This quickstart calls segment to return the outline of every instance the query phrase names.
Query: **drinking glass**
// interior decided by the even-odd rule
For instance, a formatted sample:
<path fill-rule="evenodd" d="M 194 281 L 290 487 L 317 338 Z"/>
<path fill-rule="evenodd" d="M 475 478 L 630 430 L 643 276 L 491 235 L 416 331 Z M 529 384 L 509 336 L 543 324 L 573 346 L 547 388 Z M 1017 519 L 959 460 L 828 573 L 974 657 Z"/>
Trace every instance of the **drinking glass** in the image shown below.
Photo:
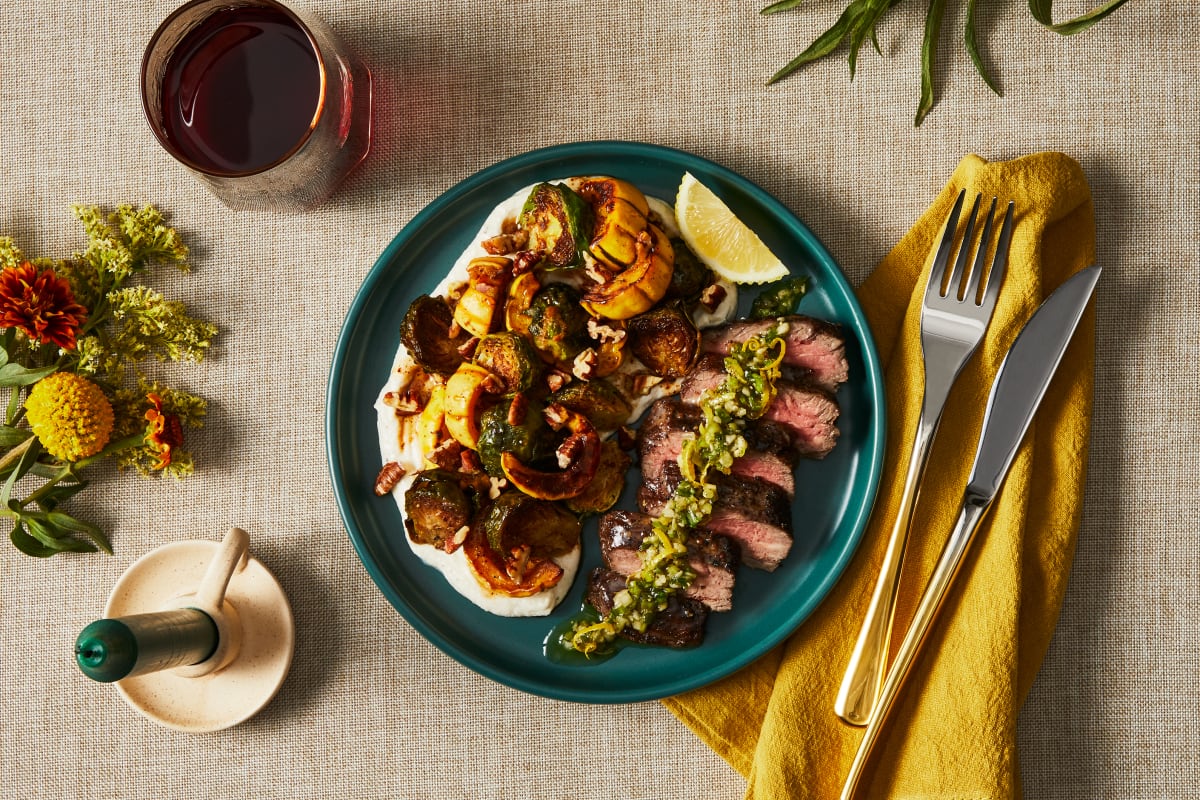
<path fill-rule="evenodd" d="M 173 12 L 158 28 L 146 48 L 141 71 L 142 102 L 151 130 L 169 153 L 199 176 L 225 205 L 233 209 L 309 210 L 321 203 L 368 153 L 371 137 L 371 75 L 367 68 L 321 19 L 295 12 L 274 0 L 192 0 Z"/>

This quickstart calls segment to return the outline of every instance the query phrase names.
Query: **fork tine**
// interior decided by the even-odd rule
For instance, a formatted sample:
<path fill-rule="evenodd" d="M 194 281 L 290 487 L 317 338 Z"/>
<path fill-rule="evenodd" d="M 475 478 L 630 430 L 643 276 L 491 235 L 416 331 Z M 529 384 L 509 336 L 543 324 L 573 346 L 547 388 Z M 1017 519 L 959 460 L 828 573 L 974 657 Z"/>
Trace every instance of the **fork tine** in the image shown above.
<path fill-rule="evenodd" d="M 944 234 L 937 250 L 930 272 L 926 288 L 926 296 L 940 295 L 946 268 L 949 261 L 950 251 L 954 240 L 959 218 L 965 195 L 965 188 L 959 194 L 947 221 Z"/>
<path fill-rule="evenodd" d="M 956 260 L 947 284 L 946 295 L 953 299 L 961 299 L 962 295 L 960 290 L 969 259 L 974 236 L 974 228 L 981 194 L 977 194 L 975 198 L 968 218 L 963 237 Z"/>
<path fill-rule="evenodd" d="M 964 299 L 974 303 L 982 299 L 978 296 L 986 265 L 986 259 L 992 234 L 997 199 L 994 195 L 985 219 L 984 225 L 972 270 L 968 279 Z"/>
<path fill-rule="evenodd" d="M 1014 209 L 1014 202 L 1009 201 L 1003 224 L 1002 224 L 994 258 L 983 300 L 982 306 L 989 310 L 993 309 L 1002 283 L 1006 274 L 1007 260 L 1013 231 Z"/>

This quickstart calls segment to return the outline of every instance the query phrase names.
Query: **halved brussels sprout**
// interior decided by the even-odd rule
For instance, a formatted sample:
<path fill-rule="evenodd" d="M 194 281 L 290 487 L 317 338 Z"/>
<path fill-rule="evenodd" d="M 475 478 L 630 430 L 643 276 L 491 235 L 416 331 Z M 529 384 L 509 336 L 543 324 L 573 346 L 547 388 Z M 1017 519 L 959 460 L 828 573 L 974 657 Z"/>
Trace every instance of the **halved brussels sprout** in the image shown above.
<path fill-rule="evenodd" d="M 588 315 L 580 305 L 580 296 L 575 290 L 562 283 L 553 283 L 538 292 L 526 313 L 530 320 L 528 331 L 535 347 L 553 361 L 559 363 L 568 363 L 592 343 L 587 335 L 587 325 Z"/>
<path fill-rule="evenodd" d="M 631 352 L 654 374 L 666 378 L 681 378 L 694 366 L 700 350 L 701 334 L 680 300 L 659 306 L 628 321 L 626 328 Z"/>
<path fill-rule="evenodd" d="M 411 540 L 417 543 L 431 545 L 452 552 L 459 545 L 454 543 L 455 535 L 462 527 L 471 524 L 472 506 L 454 474 L 441 470 L 427 470 L 417 474 L 412 484 L 405 493 L 405 526 Z"/>
<path fill-rule="evenodd" d="M 501 380 L 504 385 L 503 393 L 510 394 L 528 390 L 540 376 L 543 366 L 529 340 L 518 334 L 510 332 L 501 332 L 487 335 L 480 340 L 474 352 L 474 363 L 484 368 Z"/>
<path fill-rule="evenodd" d="M 451 375 L 464 360 L 458 349 L 470 336 L 462 334 L 456 337 L 450 337 L 449 332 L 453 319 L 453 313 L 450 307 L 443 299 L 422 295 L 411 303 L 401 324 L 400 333 L 401 341 L 412 356 L 415 362 L 428 372 L 445 376 Z"/>
<path fill-rule="evenodd" d="M 571 382 L 550 396 L 548 400 L 587 417 L 598 430 L 613 430 L 626 423 L 632 412 L 632 405 L 609 381 L 599 378 L 584 382 Z"/>
<path fill-rule="evenodd" d="M 549 269 L 560 269 L 581 266 L 590 239 L 592 224 L 592 213 L 586 202 L 570 188 L 562 184 L 540 183 L 533 188 L 521 212 L 519 224 L 528 234 L 527 250 L 544 253 L 543 266 Z"/>

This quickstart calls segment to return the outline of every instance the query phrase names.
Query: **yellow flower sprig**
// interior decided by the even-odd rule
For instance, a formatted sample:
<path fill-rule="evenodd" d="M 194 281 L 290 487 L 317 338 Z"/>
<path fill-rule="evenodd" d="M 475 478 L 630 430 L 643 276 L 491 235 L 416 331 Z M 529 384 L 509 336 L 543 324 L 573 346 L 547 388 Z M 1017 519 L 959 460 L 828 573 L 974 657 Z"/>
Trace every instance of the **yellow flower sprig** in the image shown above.
<path fill-rule="evenodd" d="M 186 273 L 188 248 L 155 208 L 122 206 L 107 215 L 94 207 L 73 207 L 88 237 L 87 248 L 68 259 L 27 259 L 10 239 L 0 237 L 0 392 L 7 391 L 8 400 L 0 432 L 0 515 L 11 518 L 10 542 L 27 555 L 44 557 L 63 552 L 112 550 L 102 529 L 63 511 L 61 505 L 87 486 L 80 471 L 98 460 L 110 458 L 145 475 L 171 474 L 181 478 L 193 472 L 193 457 L 185 447 L 183 428 L 202 426 L 207 404 L 205 399 L 149 378 L 143 369 L 146 361 L 202 361 L 218 330 L 214 324 L 190 316 L 185 306 L 144 285 L 125 285 L 133 276 L 144 274 L 155 264 L 170 264 Z M 41 479 L 41 485 L 22 498 L 15 490 L 26 479 Z"/>

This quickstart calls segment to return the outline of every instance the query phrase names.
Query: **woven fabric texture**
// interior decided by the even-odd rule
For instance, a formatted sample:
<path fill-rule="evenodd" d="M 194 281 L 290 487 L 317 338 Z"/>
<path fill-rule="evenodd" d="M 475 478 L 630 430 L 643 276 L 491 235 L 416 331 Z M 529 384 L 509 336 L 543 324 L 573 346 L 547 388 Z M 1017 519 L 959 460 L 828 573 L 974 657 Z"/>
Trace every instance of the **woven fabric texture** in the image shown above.
<path fill-rule="evenodd" d="M 681 148 L 724 164 L 765 187 L 806 221 L 857 285 L 925 210 L 966 152 L 999 161 L 1042 150 L 1062 150 L 1083 165 L 1095 202 L 1098 260 L 1106 269 L 1097 293 L 1095 403 L 1087 492 L 1075 561 L 1057 631 L 1019 720 L 1019 757 L 1025 797 L 1050 800 L 1200 797 L 1198 697 L 1200 597 L 1200 417 L 1198 240 L 1194 222 L 1200 215 L 1200 59 L 1192 45 L 1200 31 L 1189 2 L 1131 3 L 1080 37 L 1062 38 L 1038 26 L 1019 0 L 979 4 L 984 57 L 1006 95 L 998 99 L 978 79 L 960 42 L 965 3 L 950 3 L 935 72 L 940 102 L 921 128 L 913 128 L 924 3 L 899 4 L 878 30 L 884 58 L 865 48 L 852 84 L 842 57 L 820 62 L 771 88 L 763 81 L 835 20 L 840 3 L 813 3 L 772 18 L 748 2 L 392 2 L 296 0 L 295 7 L 320 15 L 363 57 L 375 75 L 375 139 L 370 157 L 327 204 L 304 215 L 229 211 L 156 144 L 143 119 L 137 82 L 142 50 L 175 1 L 0 4 L 0 28 L 6 32 L 0 88 L 0 229 L 31 254 L 65 256 L 83 242 L 69 204 L 156 203 L 194 246 L 192 275 L 163 275 L 158 285 L 222 327 L 210 359 L 165 373 L 211 400 L 208 426 L 190 439 L 199 471 L 184 483 L 102 471 L 74 508 L 110 530 L 116 554 L 34 561 L 3 545 L 0 587 L 0 770 L 7 797 L 186 798 L 739 798 L 745 781 L 660 705 L 590 706 L 538 699 L 492 683 L 443 656 L 391 610 L 354 554 L 335 508 L 323 443 L 324 390 L 338 330 L 361 279 L 397 231 L 434 197 L 481 168 L 531 148 L 587 139 L 632 139 Z M 109 589 L 134 559 L 164 542 L 218 537 L 231 523 L 243 527 L 289 594 L 297 622 L 297 657 L 280 695 L 255 719 L 219 734 L 191 735 L 160 728 L 133 713 L 113 690 L 87 681 L 71 663 L 74 635 L 102 611 Z M 1061 0 L 1057 15 L 1079 14 L 1094 2 Z"/>

